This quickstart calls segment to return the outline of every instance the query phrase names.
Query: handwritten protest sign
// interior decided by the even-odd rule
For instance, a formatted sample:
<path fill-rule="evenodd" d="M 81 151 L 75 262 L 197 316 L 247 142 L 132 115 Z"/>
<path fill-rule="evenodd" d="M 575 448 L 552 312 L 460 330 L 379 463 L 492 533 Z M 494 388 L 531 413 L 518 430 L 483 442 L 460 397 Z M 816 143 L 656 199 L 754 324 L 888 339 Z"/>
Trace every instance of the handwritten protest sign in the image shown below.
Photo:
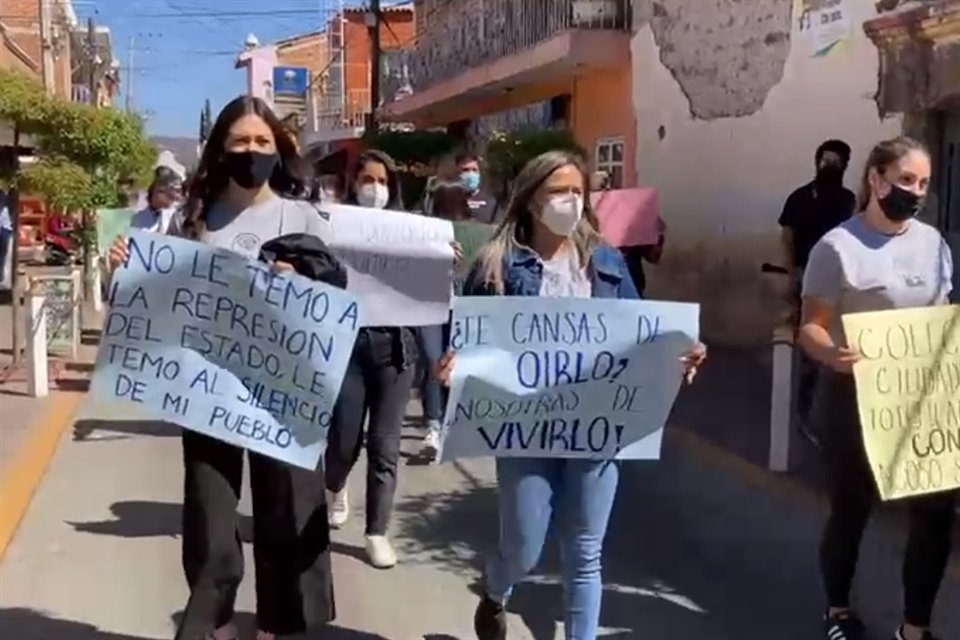
<path fill-rule="evenodd" d="M 591 202 L 598 220 L 601 233 L 608 243 L 615 247 L 656 245 L 659 237 L 659 205 L 657 191 L 651 188 L 634 188 L 595 192 L 591 193 Z"/>
<path fill-rule="evenodd" d="M 324 205 L 323 210 L 330 213 L 331 233 L 325 240 L 348 270 L 348 288 L 364 301 L 364 326 L 420 326 L 444 324 L 449 316 L 451 293 L 454 231 L 450 221 L 420 215 L 343 205 Z"/>
<path fill-rule="evenodd" d="M 867 454 L 881 497 L 887 500 L 960 488 L 960 305 L 844 315 L 842 319 L 848 343 L 863 359 L 854 366 L 860 421 Z"/>
<path fill-rule="evenodd" d="M 492 456 L 647 459 L 659 458 L 662 431 L 682 381 L 681 355 L 697 341 L 699 306 L 692 304 L 600 299 L 550 299 L 515 297 L 467 297 L 455 299 L 450 346 L 457 351 L 447 411 L 441 459 Z"/>
<path fill-rule="evenodd" d="M 276 275 L 264 264 L 246 260 L 235 253 L 176 238 L 139 231 L 131 231 L 129 262 L 115 273 L 92 384 L 92 393 L 101 400 L 123 400 L 139 404 L 148 419 L 166 420 L 201 433 L 304 468 L 315 468 L 325 443 L 333 409 L 359 327 L 359 310 L 355 295 L 296 275 Z"/>

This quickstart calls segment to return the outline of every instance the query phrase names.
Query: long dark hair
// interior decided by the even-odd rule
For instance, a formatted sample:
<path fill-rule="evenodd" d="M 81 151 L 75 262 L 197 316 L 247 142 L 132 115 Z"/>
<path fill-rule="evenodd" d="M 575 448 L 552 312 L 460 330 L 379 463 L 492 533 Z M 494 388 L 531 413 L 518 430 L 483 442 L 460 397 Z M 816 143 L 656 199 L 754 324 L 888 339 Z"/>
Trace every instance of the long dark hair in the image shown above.
<path fill-rule="evenodd" d="M 448 181 L 439 183 L 433 188 L 430 200 L 430 215 L 453 221 L 460 221 L 470 219 L 469 196 L 465 188 L 457 182 Z"/>
<path fill-rule="evenodd" d="M 285 127 L 266 103 L 258 97 L 241 96 L 228 103 L 219 114 L 207 140 L 198 166 L 192 178 L 184 210 L 183 232 L 187 237 L 198 238 L 204 230 L 206 215 L 210 208 L 221 196 L 229 184 L 229 178 L 223 160 L 229 131 L 235 122 L 247 115 L 256 115 L 267 124 L 274 136 L 279 161 L 269 180 L 270 187 L 277 195 L 294 198 L 300 197 L 304 192 L 305 187 L 297 150 Z"/>
<path fill-rule="evenodd" d="M 357 204 L 356 179 L 367 163 L 372 162 L 383 165 L 386 169 L 389 194 L 389 199 L 385 208 L 399 211 L 404 209 L 401 190 L 400 179 L 395 161 L 385 152 L 375 149 L 369 149 L 360 153 L 355 161 L 348 186 L 345 200 L 346 204 Z"/>
<path fill-rule="evenodd" d="M 870 202 L 872 191 L 870 183 L 870 172 L 873 168 L 881 177 L 890 166 L 898 162 L 913 151 L 921 151 L 929 156 L 929 152 L 925 145 L 915 139 L 905 136 L 895 138 L 879 142 L 871 151 L 868 156 L 865 164 L 860 186 L 859 199 L 859 211 L 862 212 L 866 210 Z"/>

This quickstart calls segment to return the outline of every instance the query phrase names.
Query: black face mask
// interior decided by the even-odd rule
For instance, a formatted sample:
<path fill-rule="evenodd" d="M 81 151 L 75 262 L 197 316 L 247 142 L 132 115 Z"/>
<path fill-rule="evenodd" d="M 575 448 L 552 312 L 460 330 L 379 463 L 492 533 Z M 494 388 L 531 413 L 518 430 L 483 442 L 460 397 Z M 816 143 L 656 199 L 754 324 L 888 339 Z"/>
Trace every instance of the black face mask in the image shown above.
<path fill-rule="evenodd" d="M 819 168 L 817 172 L 816 181 L 818 184 L 826 187 L 840 187 L 842 183 L 844 172 L 844 168 L 838 165 L 832 164 L 826 164 Z"/>
<path fill-rule="evenodd" d="M 276 153 L 264 153 L 248 151 L 244 152 L 229 152 L 225 154 L 224 159 L 228 174 L 232 180 L 245 189 L 253 189 L 262 187 L 270 178 L 278 162 L 278 157 Z"/>
<path fill-rule="evenodd" d="M 923 208 L 925 204 L 925 198 L 896 185 L 891 184 L 891 191 L 884 197 L 879 200 L 879 204 L 886 217 L 893 222 L 902 222 L 910 219 L 916 216 Z"/>

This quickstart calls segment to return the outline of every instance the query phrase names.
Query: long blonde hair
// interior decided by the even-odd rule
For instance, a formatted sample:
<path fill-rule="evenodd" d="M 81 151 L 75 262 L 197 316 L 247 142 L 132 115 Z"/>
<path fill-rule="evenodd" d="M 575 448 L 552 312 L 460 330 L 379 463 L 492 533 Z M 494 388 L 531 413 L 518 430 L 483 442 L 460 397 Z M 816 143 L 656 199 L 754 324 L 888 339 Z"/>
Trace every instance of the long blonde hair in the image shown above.
<path fill-rule="evenodd" d="M 549 151 L 528 162 L 520 172 L 515 181 L 511 197 L 502 221 L 489 243 L 482 249 L 478 258 L 478 280 L 490 286 L 499 294 L 505 294 L 503 266 L 505 257 L 511 250 L 520 246 L 530 247 L 534 226 L 533 213 L 531 206 L 534 195 L 543 183 L 558 169 L 573 165 L 581 173 L 584 204 L 583 216 L 570 238 L 578 254 L 581 265 L 587 265 L 594 248 L 603 242 L 597 230 L 598 224 L 590 203 L 589 177 L 583 161 L 578 155 L 564 151 Z"/>

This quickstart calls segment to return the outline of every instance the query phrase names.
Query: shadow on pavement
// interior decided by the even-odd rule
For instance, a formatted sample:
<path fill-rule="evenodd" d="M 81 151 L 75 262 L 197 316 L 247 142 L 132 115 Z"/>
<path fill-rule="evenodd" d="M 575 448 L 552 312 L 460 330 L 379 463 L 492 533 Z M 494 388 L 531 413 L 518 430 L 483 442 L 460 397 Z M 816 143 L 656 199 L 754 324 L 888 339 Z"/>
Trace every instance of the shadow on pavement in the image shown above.
<path fill-rule="evenodd" d="M 110 510 L 114 517 L 110 520 L 87 522 L 66 522 L 78 532 L 129 538 L 166 537 L 178 537 L 181 533 L 181 523 L 182 505 L 178 503 L 168 503 L 152 501 L 121 501 L 111 505 Z M 247 543 L 253 543 L 253 520 L 248 514 L 238 514 L 238 525 L 240 541 Z"/>
<path fill-rule="evenodd" d="M 38 611 L 22 608 L 0 609 L 0 637 L 15 640 L 153 640 L 143 637 L 111 633 L 100 630 L 96 627 L 86 623 L 49 617 Z"/>
<path fill-rule="evenodd" d="M 709 469 L 668 447 L 661 462 L 622 464 L 619 491 L 604 547 L 602 637 L 615 639 L 661 637 L 703 640 L 737 637 L 751 639 L 805 640 L 818 634 L 820 588 L 816 565 L 816 541 L 820 521 L 808 511 L 798 512 Z M 482 484 L 476 489 L 409 497 L 397 503 L 397 549 L 412 562 L 437 565 L 439 570 L 479 575 L 484 555 L 497 541 L 498 519 L 495 488 Z M 518 585 L 508 607 L 521 618 L 536 640 L 554 640 L 558 622 L 563 619 L 563 592 L 555 539 L 548 539 L 540 565 L 524 583 Z"/>
<path fill-rule="evenodd" d="M 291 636 L 299 640 L 389 640 L 382 636 L 345 628 L 331 624 L 314 632 Z M 234 620 L 241 638 L 253 638 L 256 632 L 256 620 L 255 615 L 249 612 L 236 612 Z M 178 627 L 184 613 L 180 610 L 171 616 L 173 627 Z"/>
<path fill-rule="evenodd" d="M 84 419 L 75 422 L 73 430 L 73 441 L 95 441 L 124 439 L 134 436 L 170 437 L 179 437 L 182 429 L 175 425 L 161 421 L 139 420 L 116 420 Z M 106 432 L 114 435 L 93 435 L 97 432 Z"/>

